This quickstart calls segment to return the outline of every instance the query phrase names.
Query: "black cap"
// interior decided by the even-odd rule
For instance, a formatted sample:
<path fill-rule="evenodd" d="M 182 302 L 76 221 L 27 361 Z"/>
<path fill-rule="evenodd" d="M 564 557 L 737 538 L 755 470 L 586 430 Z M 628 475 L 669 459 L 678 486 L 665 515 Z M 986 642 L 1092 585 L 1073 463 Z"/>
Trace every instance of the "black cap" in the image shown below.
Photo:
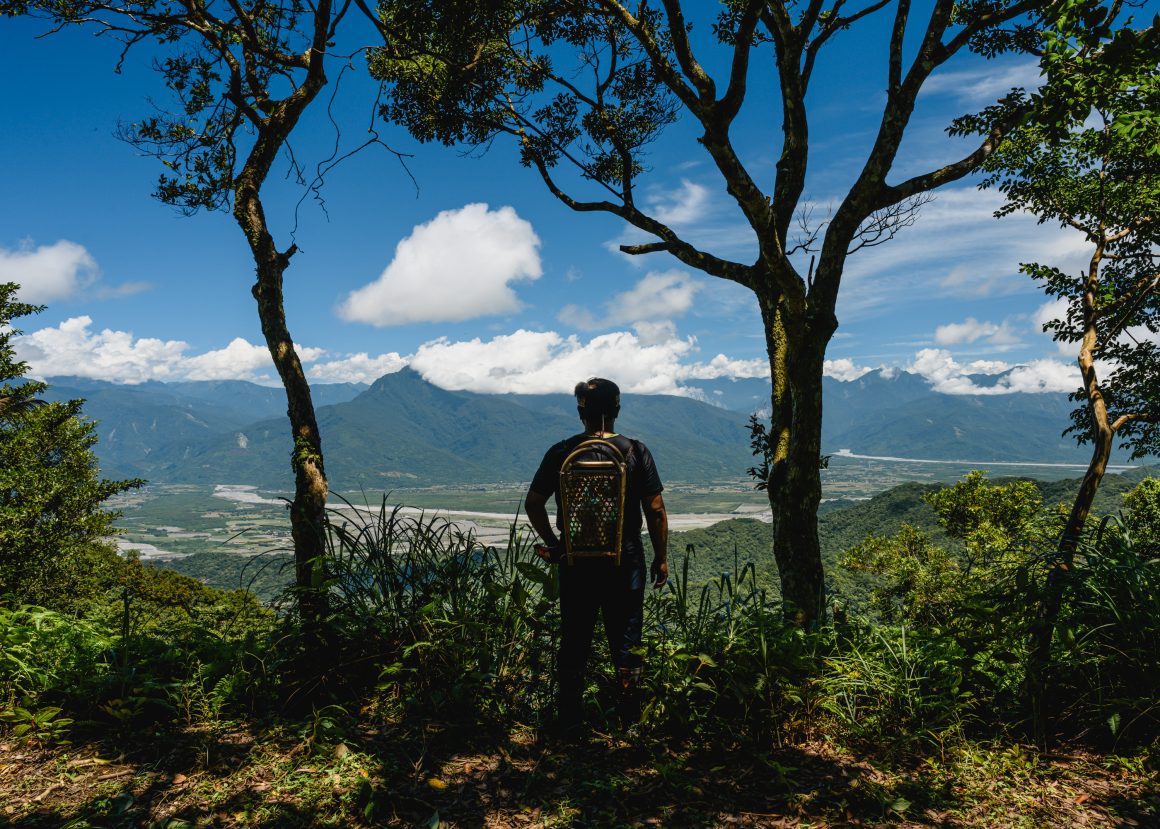
<path fill-rule="evenodd" d="M 603 378 L 594 377 L 577 384 L 574 391 L 577 400 L 577 404 L 585 418 L 604 416 L 610 416 L 614 417 L 618 414 L 620 405 L 620 389 L 614 382 Z"/>

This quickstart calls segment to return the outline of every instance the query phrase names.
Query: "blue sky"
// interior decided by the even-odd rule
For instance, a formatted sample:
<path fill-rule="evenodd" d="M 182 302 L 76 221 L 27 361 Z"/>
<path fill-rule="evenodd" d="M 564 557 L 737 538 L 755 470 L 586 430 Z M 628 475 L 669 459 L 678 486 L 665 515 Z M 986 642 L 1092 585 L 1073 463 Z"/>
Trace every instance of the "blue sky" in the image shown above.
<path fill-rule="evenodd" d="M 663 254 L 628 258 L 615 247 L 639 236 L 613 217 L 573 213 L 550 197 L 536 174 L 519 166 L 512 143 L 500 140 L 484 155 L 416 144 L 401 130 L 378 123 L 383 139 L 406 158 L 408 173 L 393 154 L 373 147 L 329 173 L 324 187 L 325 211 L 285 175 L 286 158 L 276 167 L 266 206 L 281 247 L 294 238 L 300 249 L 286 277 L 288 323 L 314 381 L 368 381 L 408 364 L 439 385 L 488 392 L 562 392 L 593 373 L 614 377 L 628 391 L 694 394 L 701 377 L 767 375 L 760 321 L 751 294 L 741 287 L 692 271 Z M 0 199 L 0 280 L 23 283 L 23 298 L 50 306 L 42 315 L 24 320 L 17 350 L 39 376 L 75 374 L 114 381 L 239 378 L 274 383 L 251 297 L 252 265 L 241 234 L 227 213 L 182 216 L 149 197 L 161 165 L 114 137 L 118 122 L 132 122 L 168 101 L 146 53 L 132 54 L 116 75 L 117 44 L 77 31 L 36 39 L 45 26 L 24 20 L 2 20 L 0 76 L 17 80 L 0 91 L 7 123 L 0 135 L 7 198 Z M 1025 216 L 994 220 L 999 198 L 966 182 L 942 190 L 898 239 L 850 258 L 838 308 L 840 328 L 829 349 L 829 373 L 844 380 L 879 366 L 922 372 L 940 391 L 974 391 L 966 374 L 1017 369 L 999 390 L 1068 391 L 1078 384 L 1073 359 L 1039 330 L 1053 310 L 1037 287 L 1017 271 L 1020 261 L 1040 260 L 1075 269 L 1087 259 L 1081 238 Z M 856 174 L 872 139 L 885 89 L 884 30 L 878 23 L 841 35 L 822 56 L 810 99 L 812 156 L 807 195 L 821 218 Z M 688 122 L 680 122 L 656 144 L 638 191 L 652 210 L 697 243 L 731 259 L 751 257 L 752 239 Z M 961 56 L 935 74 L 921 100 L 893 180 L 954 160 L 968 145 L 943 133 L 951 117 L 981 108 L 1012 87 L 1036 84 L 1034 62 Z M 778 144 L 770 92 L 755 87 L 735 140 L 751 169 L 769 188 Z M 357 66 L 342 76 L 333 104 L 347 147 L 361 140 L 370 122 L 368 87 Z M 336 135 L 318 106 L 294 137 L 296 156 L 310 167 L 328 154 Z"/>

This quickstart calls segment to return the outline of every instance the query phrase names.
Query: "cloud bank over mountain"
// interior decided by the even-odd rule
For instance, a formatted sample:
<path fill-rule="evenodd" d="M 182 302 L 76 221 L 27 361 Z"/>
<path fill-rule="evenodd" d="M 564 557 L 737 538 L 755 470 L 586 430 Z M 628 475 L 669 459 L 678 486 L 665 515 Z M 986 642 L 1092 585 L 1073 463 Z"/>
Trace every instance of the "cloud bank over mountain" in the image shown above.
<path fill-rule="evenodd" d="M 672 325 L 638 326 L 636 330 L 615 331 L 586 338 L 549 331 L 519 330 L 485 339 L 453 340 L 444 336 L 423 343 L 411 354 L 334 353 L 318 347 L 298 345 L 299 353 L 311 381 L 368 383 L 409 365 L 427 380 L 445 389 L 490 393 L 546 393 L 570 391 L 577 379 L 597 375 L 614 377 L 626 392 L 701 397 L 698 381 L 767 378 L 769 364 L 762 359 L 738 360 L 721 353 L 705 358 L 695 337 L 680 337 Z M 14 347 L 36 377 L 67 375 L 125 383 L 184 380 L 245 380 L 273 386 L 278 385 L 266 347 L 237 337 L 222 348 L 194 355 L 185 341 L 134 337 L 130 331 L 92 330 L 92 318 L 83 316 L 15 338 Z M 1019 392 L 1068 392 L 1077 387 L 1080 378 L 1073 363 L 1048 358 L 1019 364 L 998 360 L 959 361 L 946 349 L 919 349 L 904 369 L 925 378 L 935 391 L 950 394 L 1003 394 Z M 825 375 L 848 382 L 885 367 L 861 365 L 847 357 L 825 362 Z M 996 382 L 980 384 L 978 377 L 993 375 Z"/>

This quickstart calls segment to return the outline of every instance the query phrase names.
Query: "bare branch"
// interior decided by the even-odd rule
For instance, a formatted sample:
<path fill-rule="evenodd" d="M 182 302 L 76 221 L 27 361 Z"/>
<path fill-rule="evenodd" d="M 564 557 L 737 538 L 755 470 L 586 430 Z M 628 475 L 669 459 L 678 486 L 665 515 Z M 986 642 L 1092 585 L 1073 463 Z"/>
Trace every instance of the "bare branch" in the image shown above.
<path fill-rule="evenodd" d="M 922 207 L 935 199 L 934 194 L 927 192 L 921 192 L 902 201 L 875 211 L 867 218 L 857 230 L 847 254 L 852 254 L 862 249 L 874 247 L 894 239 L 901 230 L 914 224 Z"/>
<path fill-rule="evenodd" d="M 983 142 L 968 155 L 935 171 L 913 177 L 895 186 L 884 185 L 873 203 L 873 209 L 877 210 L 911 197 L 921 192 L 931 190 L 961 178 L 974 170 L 995 151 L 1004 138 L 1012 129 L 1025 112 L 1025 108 L 1019 107 L 1004 122 L 995 125 Z"/>
<path fill-rule="evenodd" d="M 889 4 L 892 0 L 879 0 L 850 15 L 843 17 L 838 16 L 839 12 L 844 4 L 844 0 L 837 0 L 830 11 L 831 15 L 817 35 L 806 47 L 802 73 L 803 85 L 808 86 L 818 52 L 823 45 L 837 32 L 847 28 L 859 20 L 880 10 Z"/>

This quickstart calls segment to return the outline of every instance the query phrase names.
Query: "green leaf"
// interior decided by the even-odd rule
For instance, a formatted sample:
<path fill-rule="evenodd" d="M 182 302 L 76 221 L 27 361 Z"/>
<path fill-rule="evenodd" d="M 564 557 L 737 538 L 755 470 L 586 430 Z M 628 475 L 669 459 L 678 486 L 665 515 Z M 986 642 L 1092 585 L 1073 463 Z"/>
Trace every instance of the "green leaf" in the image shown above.
<path fill-rule="evenodd" d="M 1107 723 L 1113 735 L 1117 734 L 1119 730 L 1121 722 L 1121 716 L 1119 712 L 1115 712 L 1107 719 Z"/>

